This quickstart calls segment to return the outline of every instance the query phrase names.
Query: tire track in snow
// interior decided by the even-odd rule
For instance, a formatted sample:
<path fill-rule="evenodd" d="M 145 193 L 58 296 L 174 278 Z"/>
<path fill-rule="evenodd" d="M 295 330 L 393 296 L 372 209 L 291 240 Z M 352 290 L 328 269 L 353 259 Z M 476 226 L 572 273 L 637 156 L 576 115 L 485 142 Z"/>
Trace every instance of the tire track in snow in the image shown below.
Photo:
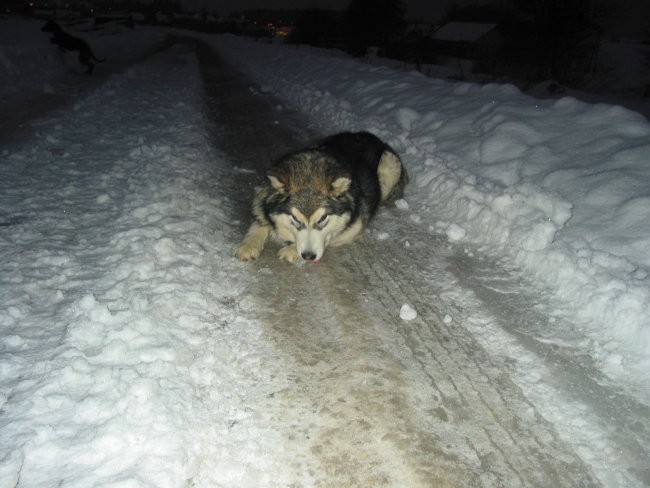
<path fill-rule="evenodd" d="M 344 301 L 348 293 L 335 287 L 328 267 L 295 267 L 276 261 L 274 245 L 269 245 L 259 262 L 243 268 L 257 274 L 257 285 L 247 293 L 254 299 L 256 309 L 268 327 L 268 339 L 277 346 L 278 356 L 268 360 L 285 365 L 288 387 L 274 394 L 267 406 L 278 430 L 286 433 L 297 482 L 304 486 L 432 486 L 465 486 L 451 475 L 438 470 L 438 466 L 415 467 L 405 446 L 407 435 L 396 432 L 390 425 L 408 409 L 401 405 L 399 363 L 373 363 L 373 354 L 385 355 L 380 349 L 364 345 L 370 339 L 363 333 L 374 327 L 372 319 L 354 314 L 357 305 Z M 214 122 L 214 135 L 217 151 L 222 151 L 240 167 L 262 170 L 277 156 L 315 136 L 306 129 L 306 123 L 294 114 L 277 110 L 278 102 L 242 80 L 242 76 L 220 60 L 205 45 L 197 44 L 197 51 L 202 65 L 208 114 Z M 242 205 L 241 218 L 248 224 L 248 212 L 254 177 L 244 172 L 233 175 L 235 188 L 244 189 L 245 199 L 235 191 L 232 197 Z M 375 382 L 388 381 L 386 391 L 364 386 L 368 381 Z M 426 447 L 426 441 L 413 451 L 428 452 L 434 457 L 444 454 Z M 416 430 L 417 426 L 407 425 L 404 417 L 404 432 Z"/>
<path fill-rule="evenodd" d="M 371 298 L 366 292 L 358 295 L 349 289 L 357 283 L 345 271 L 345 265 L 329 258 L 326 265 L 295 268 L 284 263 L 276 263 L 274 255 L 259 263 L 265 266 L 253 294 L 264 300 L 264 316 L 269 328 L 268 338 L 276 344 L 283 361 L 289 368 L 288 376 L 293 379 L 293 384 L 277 398 L 278 404 L 273 407 L 282 412 L 285 419 L 301 419 L 292 426 L 294 449 L 308 451 L 312 456 L 303 459 L 297 472 L 316 472 L 318 486 L 467 486 L 451 470 L 451 461 L 429 436 L 420 434 L 420 427 L 412 421 L 413 413 L 409 404 L 408 373 L 399 358 L 394 358 L 379 334 L 377 318 L 367 313 L 360 302 Z M 276 282 L 280 272 L 283 278 L 280 287 Z"/>
<path fill-rule="evenodd" d="M 492 360 L 462 324 L 466 311 L 457 309 L 432 289 L 430 283 L 449 282 L 445 270 L 447 266 L 443 242 L 431 245 L 438 257 L 428 256 L 433 265 L 424 273 L 418 269 L 415 253 L 411 256 L 367 239 L 359 253 L 352 256 L 360 271 L 367 270 L 371 281 L 381 285 L 378 290 L 386 297 L 381 301 L 389 303 L 386 320 L 388 324 L 402 303 L 411 302 L 419 312 L 418 318 L 411 322 L 400 322 L 393 319 L 392 343 L 401 343 L 410 364 L 409 369 L 419 370 L 423 378 L 428 378 L 431 389 L 431 398 L 441 397 L 442 418 L 454 426 L 454 441 L 458 447 L 467 444 L 474 452 L 478 465 L 470 463 L 468 467 L 477 475 L 470 486 L 557 486 L 593 486 L 595 482 L 582 462 L 560 441 L 552 426 L 543 420 L 508 377 L 507 373 Z M 392 260 L 392 271 L 380 264 Z M 410 235 L 416 240 L 427 237 Z"/>

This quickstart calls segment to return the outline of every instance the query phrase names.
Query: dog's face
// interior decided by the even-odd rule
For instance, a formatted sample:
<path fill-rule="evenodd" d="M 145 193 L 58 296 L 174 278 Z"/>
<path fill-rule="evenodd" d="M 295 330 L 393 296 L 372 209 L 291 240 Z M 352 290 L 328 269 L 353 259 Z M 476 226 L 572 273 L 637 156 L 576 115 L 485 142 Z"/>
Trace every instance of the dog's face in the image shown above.
<path fill-rule="evenodd" d="M 321 259 L 325 249 L 332 239 L 345 230 L 352 217 L 352 200 L 346 196 L 352 182 L 349 176 L 332 172 L 326 160 L 323 165 L 317 160 L 302 164 L 294 164 L 273 168 L 267 175 L 272 187 L 276 191 L 281 203 L 273 208 L 269 214 L 279 238 L 286 242 L 295 243 L 298 256 L 307 261 L 317 261 Z"/>
<path fill-rule="evenodd" d="M 279 237 L 285 241 L 295 243 L 298 255 L 305 261 L 319 261 L 322 257 L 325 249 L 332 239 L 345 229 L 350 219 L 350 213 L 339 214 L 329 213 L 327 207 L 320 207 L 310 215 L 305 215 L 298 207 L 291 205 L 288 213 L 271 214 Z"/>

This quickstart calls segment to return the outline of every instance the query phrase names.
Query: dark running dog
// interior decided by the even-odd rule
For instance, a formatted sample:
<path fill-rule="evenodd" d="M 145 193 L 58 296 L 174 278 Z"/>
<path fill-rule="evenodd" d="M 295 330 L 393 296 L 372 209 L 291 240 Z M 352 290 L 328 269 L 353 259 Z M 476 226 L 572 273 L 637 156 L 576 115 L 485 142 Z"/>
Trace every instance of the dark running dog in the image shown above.
<path fill-rule="evenodd" d="M 91 74 L 94 69 L 94 65 L 91 61 L 91 59 L 97 62 L 104 62 L 106 59 L 98 59 L 93 53 L 88 43 L 80 38 L 72 36 L 64 31 L 56 22 L 49 20 L 41 29 L 41 31 L 51 33 L 50 42 L 58 46 L 61 51 L 79 51 L 79 62 L 87 66 L 86 74 Z"/>
<path fill-rule="evenodd" d="M 311 148 L 295 152 L 281 159 L 267 171 L 267 180 L 265 185 L 257 189 L 252 208 L 254 220 L 243 241 L 234 253 L 242 261 L 256 259 L 260 254 L 269 235 L 286 245 L 279 251 L 279 257 L 290 262 L 310 261 L 315 262 L 320 260 L 327 246 L 338 246 L 350 243 L 357 239 L 376 212 L 379 204 L 389 204 L 401 196 L 408 177 L 399 157 L 392 148 L 375 136 L 367 132 L 352 133 L 348 132 L 330 136 Z"/>

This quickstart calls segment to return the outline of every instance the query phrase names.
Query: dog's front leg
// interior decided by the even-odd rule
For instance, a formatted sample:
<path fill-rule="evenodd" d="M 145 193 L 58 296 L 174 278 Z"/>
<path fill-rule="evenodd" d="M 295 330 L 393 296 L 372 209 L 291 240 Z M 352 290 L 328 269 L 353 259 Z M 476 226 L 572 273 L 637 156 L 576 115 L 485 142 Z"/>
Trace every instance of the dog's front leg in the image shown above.
<path fill-rule="evenodd" d="M 264 246 L 270 232 L 271 228 L 269 225 L 261 225 L 257 222 L 253 222 L 250 227 L 244 239 L 235 251 L 235 256 L 242 261 L 254 260 L 258 258 Z"/>
<path fill-rule="evenodd" d="M 291 263 L 296 263 L 301 259 L 298 254 L 296 245 L 295 243 L 289 244 L 281 248 L 278 253 L 278 257 L 283 260 L 287 261 Z"/>

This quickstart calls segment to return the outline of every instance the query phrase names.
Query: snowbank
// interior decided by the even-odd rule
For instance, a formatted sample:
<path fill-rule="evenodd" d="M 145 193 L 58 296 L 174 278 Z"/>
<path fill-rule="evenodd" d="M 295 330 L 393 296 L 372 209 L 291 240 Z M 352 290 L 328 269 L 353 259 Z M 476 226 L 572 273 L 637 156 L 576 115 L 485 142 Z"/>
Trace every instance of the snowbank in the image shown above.
<path fill-rule="evenodd" d="M 273 451 L 283 440 L 269 418 L 265 402 L 284 384 L 273 362 L 273 346 L 260 339 L 263 327 L 252 318 L 244 289 L 250 284 L 230 250 L 242 232 L 231 218 L 230 203 L 214 194 L 226 195 L 227 167 L 207 142 L 200 77 L 194 52 L 180 47 L 116 76 L 66 110 L 38 121 L 38 132 L 25 143 L 4 144 L 0 157 L 0 230 L 0 304 L 0 385 L 0 486 L 66 486 L 177 487 L 181 486 L 250 487 L 289 485 L 287 457 L 298 454 Z"/>
<path fill-rule="evenodd" d="M 544 286 L 554 290 L 559 313 L 569 313 L 591 340 L 594 355 L 610 373 L 617 374 L 633 369 L 640 373 L 650 368 L 650 187 L 650 126 L 643 116 L 617 106 L 584 103 L 568 97 L 555 101 L 540 101 L 524 95 L 513 86 L 454 83 L 424 77 L 416 72 L 403 72 L 375 66 L 328 51 L 259 43 L 224 35 L 214 44 L 220 52 L 294 107 L 308 113 L 323 132 L 365 128 L 388 140 L 403 156 L 414 181 L 407 190 L 409 202 L 432 232 L 445 233 L 451 241 L 467 242 L 497 256 L 505 256 Z"/>

